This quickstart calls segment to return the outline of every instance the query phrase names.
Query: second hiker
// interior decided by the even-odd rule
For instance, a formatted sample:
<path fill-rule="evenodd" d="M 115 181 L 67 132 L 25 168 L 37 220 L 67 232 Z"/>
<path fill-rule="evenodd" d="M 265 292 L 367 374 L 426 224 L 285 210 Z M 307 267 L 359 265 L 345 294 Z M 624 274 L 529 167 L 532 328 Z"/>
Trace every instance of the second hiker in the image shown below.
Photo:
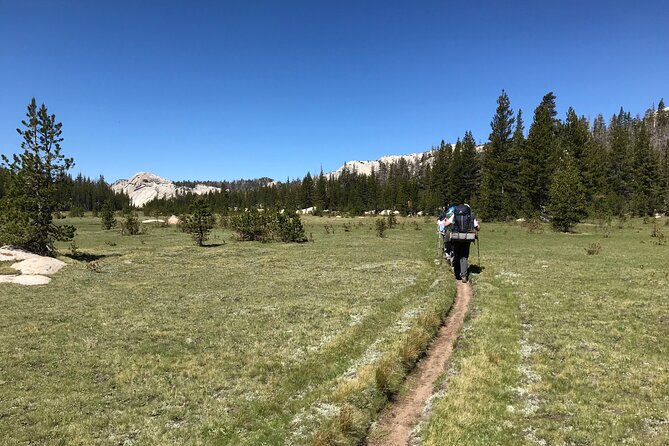
<path fill-rule="evenodd" d="M 460 279 L 466 283 L 468 279 L 468 260 L 470 248 L 470 244 L 476 239 L 476 234 L 480 229 L 480 225 L 468 204 L 462 204 L 455 207 L 453 214 L 446 220 L 445 224 L 448 229 L 451 229 L 450 237 L 453 245 L 454 255 L 453 265 L 456 279 Z"/>

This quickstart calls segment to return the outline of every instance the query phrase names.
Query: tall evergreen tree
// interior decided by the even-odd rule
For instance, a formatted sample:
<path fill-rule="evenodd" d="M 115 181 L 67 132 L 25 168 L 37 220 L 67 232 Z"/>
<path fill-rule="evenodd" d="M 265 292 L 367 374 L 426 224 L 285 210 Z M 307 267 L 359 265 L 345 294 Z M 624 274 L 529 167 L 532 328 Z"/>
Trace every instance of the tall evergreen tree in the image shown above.
<path fill-rule="evenodd" d="M 658 163 L 655 154 L 651 148 L 649 135 L 644 122 L 641 121 L 636 124 L 637 129 L 635 137 L 633 160 L 633 191 L 631 201 L 632 211 L 638 215 L 652 215 L 660 204 L 661 191 L 658 183 L 659 175 L 657 169 Z"/>
<path fill-rule="evenodd" d="M 523 192 L 526 197 L 524 211 L 528 215 L 541 211 L 548 201 L 548 190 L 552 174 L 559 159 L 559 150 L 558 137 L 559 122 L 555 117 L 557 113 L 554 93 L 548 92 L 534 111 L 534 119 L 528 134 L 525 153 L 520 168 L 520 181 Z"/>
<path fill-rule="evenodd" d="M 431 207 L 430 211 L 434 211 L 439 208 L 446 205 L 448 200 L 450 199 L 449 195 L 450 189 L 448 174 L 449 156 L 448 152 L 449 144 L 448 146 L 442 141 L 441 146 L 437 149 L 431 171 L 430 187 L 431 191 L 432 199 Z"/>
<path fill-rule="evenodd" d="M 607 177 L 608 154 L 607 156 L 607 128 L 603 117 L 600 113 L 595 119 L 591 135 L 589 141 L 585 146 L 585 150 L 582 156 L 581 172 L 586 195 L 586 201 L 589 203 L 590 211 L 593 215 L 602 215 L 608 213 L 609 211 L 606 199 L 609 192 Z"/>
<path fill-rule="evenodd" d="M 52 215 L 59 205 L 56 198 L 57 184 L 66 174 L 67 170 L 73 165 L 73 160 L 61 154 L 62 124 L 56 121 L 55 115 L 49 114 L 45 105 L 38 107 L 33 97 L 27 108 L 27 120 L 22 121 L 23 129 L 16 129 L 23 138 L 21 146 L 23 153 L 14 156 L 12 161 L 3 155 L 2 159 L 10 174 L 11 180 L 9 190 L 2 207 L 6 211 L 0 214 L 0 244 L 4 243 L 18 245 L 32 252 L 42 255 L 55 255 L 54 241 L 59 240 L 72 240 L 76 229 L 72 226 L 59 226 L 54 224 Z"/>
<path fill-rule="evenodd" d="M 632 122 L 630 114 L 625 112 L 621 107 L 620 114 L 612 116 L 609 132 L 610 147 L 608 159 L 608 182 L 611 192 L 610 202 L 609 206 L 616 215 L 627 211 L 629 207 L 629 200 L 633 191 L 633 154 L 631 134 L 632 130 Z"/>
<path fill-rule="evenodd" d="M 310 173 L 307 173 L 302 181 L 300 190 L 299 201 L 299 206 L 302 208 L 308 208 L 313 206 L 314 182 L 312 177 Z"/>
<path fill-rule="evenodd" d="M 520 176 L 518 174 L 526 148 L 526 140 L 524 132 L 524 125 L 521 108 L 519 109 L 515 119 L 515 128 L 512 137 L 512 142 L 509 159 L 509 163 L 514 169 L 515 175 L 512 175 L 509 186 L 509 193 L 511 198 L 511 202 L 515 205 L 515 209 L 514 216 L 518 216 L 523 208 L 523 204 L 524 196 L 522 190 Z"/>
<path fill-rule="evenodd" d="M 661 205 L 665 213 L 669 213 L 669 139 L 663 147 L 659 157 L 659 177 L 661 188 L 660 193 Z"/>
<path fill-rule="evenodd" d="M 491 131 L 488 144 L 486 144 L 481 169 L 481 184 L 479 200 L 479 211 L 481 216 L 486 219 L 502 219 L 513 214 L 511 198 L 509 193 L 512 188 L 513 177 L 516 173 L 514 166 L 510 163 L 511 157 L 512 135 L 514 120 L 513 113 L 507 93 L 503 90 L 497 101 L 496 113 L 491 122 Z"/>
<path fill-rule="evenodd" d="M 322 168 L 316 182 L 314 194 L 314 205 L 319 212 L 321 212 L 328 208 L 327 195 L 327 182 L 324 174 Z"/>
<path fill-rule="evenodd" d="M 589 125 L 587 121 L 584 117 L 579 118 L 573 108 L 569 107 L 564 124 L 560 128 L 560 141 L 562 150 L 568 151 L 575 162 L 575 166 L 581 171 L 581 167 L 584 161 L 584 156 L 587 151 L 586 147 L 590 140 Z"/>
<path fill-rule="evenodd" d="M 454 187 L 453 202 L 464 203 L 472 203 L 472 199 L 479 189 L 480 185 L 480 173 L 479 158 L 476 149 L 476 143 L 471 131 L 466 131 L 459 149 L 454 150 L 454 160 L 453 162 L 455 166 L 453 180 Z"/>
<path fill-rule="evenodd" d="M 547 208 L 552 217 L 552 226 L 557 230 L 564 232 L 570 231 L 585 215 L 585 195 L 579 173 L 576 167 L 572 156 L 568 151 L 564 151 L 563 156 L 559 161 L 559 165 L 551 180 L 549 191 L 549 199 Z"/>

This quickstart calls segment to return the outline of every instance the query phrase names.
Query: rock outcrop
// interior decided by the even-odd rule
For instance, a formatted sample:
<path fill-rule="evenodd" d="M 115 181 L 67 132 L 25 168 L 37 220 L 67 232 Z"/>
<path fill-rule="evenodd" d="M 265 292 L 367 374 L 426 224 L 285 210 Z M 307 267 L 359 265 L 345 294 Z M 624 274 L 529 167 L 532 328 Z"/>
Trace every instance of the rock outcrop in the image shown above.
<path fill-rule="evenodd" d="M 129 180 L 122 179 L 115 182 L 111 185 L 111 189 L 117 193 L 124 193 L 129 196 L 133 206 L 140 207 L 155 199 L 167 198 L 171 198 L 177 195 L 192 193 L 200 195 L 220 191 L 219 188 L 199 184 L 192 188 L 186 187 L 178 187 L 171 181 L 147 172 L 141 172 L 136 174 Z"/>
<path fill-rule="evenodd" d="M 412 153 L 404 155 L 392 155 L 384 156 L 376 160 L 359 161 L 355 160 L 347 162 L 334 172 L 331 172 L 325 175 L 338 178 L 345 168 L 350 172 L 355 172 L 359 174 L 370 175 L 373 169 L 377 173 L 379 172 L 381 163 L 388 165 L 398 162 L 403 159 L 410 166 L 422 167 L 426 163 L 430 165 L 432 164 L 436 150 L 434 149 L 423 152 Z M 479 152 L 483 150 L 484 145 L 480 145 L 475 148 Z"/>

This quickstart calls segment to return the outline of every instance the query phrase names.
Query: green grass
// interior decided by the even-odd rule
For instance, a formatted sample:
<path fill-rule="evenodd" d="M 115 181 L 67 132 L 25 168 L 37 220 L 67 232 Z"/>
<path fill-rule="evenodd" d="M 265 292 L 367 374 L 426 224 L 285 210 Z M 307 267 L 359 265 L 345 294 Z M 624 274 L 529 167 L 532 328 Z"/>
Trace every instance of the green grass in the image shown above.
<path fill-rule="evenodd" d="M 402 377 L 452 303 L 453 284 L 445 269 L 434 267 L 435 224 L 419 220 L 419 230 L 405 220 L 384 239 L 376 237 L 372 219 L 307 219 L 306 231 L 316 242 L 303 244 L 234 242 L 229 231 L 215 230 L 210 247 L 197 248 L 187 235 L 170 228 L 151 227 L 146 235 L 129 237 L 100 229 L 100 220 L 88 217 L 62 220 L 77 226 L 78 257 L 61 257 L 69 264 L 45 287 L 0 286 L 0 434 L 1 444 L 210 444 L 269 445 L 310 443 L 313 432 L 354 441 L 388 397 L 378 387 L 376 370 L 392 369 L 393 383 Z M 335 234 L 326 234 L 323 224 L 334 224 Z M 63 255 L 69 253 L 69 242 L 59 246 Z M 353 223 L 351 232 L 343 231 L 343 222 Z"/>
<path fill-rule="evenodd" d="M 422 445 L 533 445 L 610 445 L 614 444 L 669 445 L 669 258 L 669 246 L 656 245 L 657 238 L 650 238 L 651 225 L 634 219 L 622 229 L 611 229 L 610 234 L 594 225 L 580 225 L 576 234 L 559 234 L 546 229 L 543 233 L 531 234 L 515 225 L 486 225 L 482 234 L 483 274 L 474 278 L 475 296 L 473 310 L 457 347 L 450 370 L 443 377 L 440 397 L 435 400 L 430 418 L 421 429 Z M 593 242 L 602 245 L 600 254 L 587 255 L 586 250 Z M 667 226 L 662 222 L 659 226 L 667 233 Z"/>

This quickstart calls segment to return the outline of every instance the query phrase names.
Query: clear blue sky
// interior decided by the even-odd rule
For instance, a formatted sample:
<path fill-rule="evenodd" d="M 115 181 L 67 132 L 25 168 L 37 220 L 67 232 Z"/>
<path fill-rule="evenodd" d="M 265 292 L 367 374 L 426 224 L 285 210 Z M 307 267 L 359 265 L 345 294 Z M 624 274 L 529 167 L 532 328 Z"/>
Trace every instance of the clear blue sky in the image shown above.
<path fill-rule="evenodd" d="M 229 179 L 268 176 L 278 179 L 338 168 L 344 161 L 427 150 L 441 140 L 454 141 L 470 129 L 478 141 L 486 141 L 499 93 L 506 88 L 514 111 L 522 107 L 528 128 L 534 108 L 546 92 L 555 91 L 561 119 L 570 104 L 580 114 L 593 117 L 601 111 L 607 118 L 621 107 L 639 115 L 663 97 L 669 102 L 669 2 L 661 1 L 404 1 L 383 0 L 181 1 L 157 0 L 111 1 L 0 0 L 0 152 L 10 154 L 19 151 L 20 140 L 16 130 L 33 95 L 63 122 L 64 154 L 76 158 L 73 172 L 112 181 L 145 170 L 173 179 Z"/>

